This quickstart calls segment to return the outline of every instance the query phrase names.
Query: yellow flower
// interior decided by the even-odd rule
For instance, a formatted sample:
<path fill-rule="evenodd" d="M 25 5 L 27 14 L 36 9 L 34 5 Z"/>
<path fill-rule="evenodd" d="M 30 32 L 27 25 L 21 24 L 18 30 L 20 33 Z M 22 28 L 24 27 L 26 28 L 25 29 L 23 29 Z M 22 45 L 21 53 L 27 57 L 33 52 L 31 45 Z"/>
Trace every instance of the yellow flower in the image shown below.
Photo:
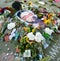
<path fill-rule="evenodd" d="M 26 45 L 26 48 L 28 48 L 28 45 Z"/>
<path fill-rule="evenodd" d="M 32 29 L 32 30 L 33 34 L 36 30 L 36 28 Z"/>
<path fill-rule="evenodd" d="M 29 39 L 26 35 L 26 42 L 29 42 Z"/>
<path fill-rule="evenodd" d="M 47 24 L 51 23 L 51 20 L 49 18 L 48 20 L 44 20 L 44 23 Z"/>

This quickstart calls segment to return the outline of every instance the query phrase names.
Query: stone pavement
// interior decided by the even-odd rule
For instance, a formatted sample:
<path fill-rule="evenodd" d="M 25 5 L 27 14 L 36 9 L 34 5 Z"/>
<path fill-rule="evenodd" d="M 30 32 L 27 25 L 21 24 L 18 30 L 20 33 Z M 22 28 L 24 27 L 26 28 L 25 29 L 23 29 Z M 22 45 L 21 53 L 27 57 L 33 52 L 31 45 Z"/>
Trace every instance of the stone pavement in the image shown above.
<path fill-rule="evenodd" d="M 0 61 L 14 61 L 14 55 L 3 53 L 0 55 Z"/>
<path fill-rule="evenodd" d="M 53 42 L 50 47 L 46 49 L 47 56 L 48 55 L 52 56 L 51 57 L 51 60 L 49 61 L 58 61 L 59 60 L 60 61 L 60 38 L 59 40 L 60 36 L 60 35 L 57 36 L 56 34 L 55 39 L 56 41 L 57 39 L 57 42 L 53 44 Z"/>

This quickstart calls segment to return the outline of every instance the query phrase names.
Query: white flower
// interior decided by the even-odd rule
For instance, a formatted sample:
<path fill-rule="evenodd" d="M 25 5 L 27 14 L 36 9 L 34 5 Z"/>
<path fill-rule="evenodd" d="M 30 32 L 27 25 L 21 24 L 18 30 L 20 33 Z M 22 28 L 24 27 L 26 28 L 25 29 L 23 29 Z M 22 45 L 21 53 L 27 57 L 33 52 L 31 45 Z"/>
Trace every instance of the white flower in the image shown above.
<path fill-rule="evenodd" d="M 54 32 L 54 31 L 48 28 L 46 28 L 44 29 L 45 33 L 46 33 L 50 35 Z"/>
<path fill-rule="evenodd" d="M 10 23 L 7 25 L 7 29 L 11 30 L 12 29 L 15 27 L 15 23 Z"/>
<path fill-rule="evenodd" d="M 35 39 L 36 42 L 41 42 L 42 40 L 46 40 L 45 39 L 40 32 L 36 32 Z"/>
<path fill-rule="evenodd" d="M 27 36 L 29 39 L 30 40 L 34 40 L 34 34 L 31 32 L 27 34 Z"/>
<path fill-rule="evenodd" d="M 31 32 L 27 34 L 27 36 L 29 39 L 30 40 L 35 40 L 37 42 L 41 42 L 42 40 L 46 40 L 45 39 L 40 32 L 36 32 L 36 35 L 32 35 L 34 34 Z"/>
<path fill-rule="evenodd" d="M 38 2 L 43 5 L 46 3 L 42 1 Z"/>

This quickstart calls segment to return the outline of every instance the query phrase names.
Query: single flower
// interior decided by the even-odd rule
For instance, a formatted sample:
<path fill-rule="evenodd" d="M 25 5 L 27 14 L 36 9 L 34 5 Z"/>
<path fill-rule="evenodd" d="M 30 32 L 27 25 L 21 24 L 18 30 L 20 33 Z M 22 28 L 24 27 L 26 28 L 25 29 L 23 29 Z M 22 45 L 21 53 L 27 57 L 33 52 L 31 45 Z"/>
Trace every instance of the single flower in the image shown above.
<path fill-rule="evenodd" d="M 27 36 L 29 39 L 30 40 L 34 40 L 34 38 L 35 38 L 33 33 L 31 32 L 27 34 Z"/>
<path fill-rule="evenodd" d="M 51 23 L 51 20 L 50 19 L 46 20 L 48 19 L 44 20 L 44 23 L 47 24 Z"/>
<path fill-rule="evenodd" d="M 32 30 L 33 34 L 36 30 L 36 28 L 32 29 Z"/>
<path fill-rule="evenodd" d="M 36 32 L 35 39 L 36 42 L 41 42 L 42 40 L 46 40 L 45 39 L 40 32 Z"/>
<path fill-rule="evenodd" d="M 45 2 L 41 1 L 40 1 L 37 3 L 44 5 L 45 5 Z"/>
<path fill-rule="evenodd" d="M 54 32 L 53 30 L 49 28 L 45 28 L 44 31 L 46 33 L 50 35 Z"/>
<path fill-rule="evenodd" d="M 15 23 L 10 23 L 7 25 L 7 29 L 11 30 L 12 29 L 15 27 Z"/>

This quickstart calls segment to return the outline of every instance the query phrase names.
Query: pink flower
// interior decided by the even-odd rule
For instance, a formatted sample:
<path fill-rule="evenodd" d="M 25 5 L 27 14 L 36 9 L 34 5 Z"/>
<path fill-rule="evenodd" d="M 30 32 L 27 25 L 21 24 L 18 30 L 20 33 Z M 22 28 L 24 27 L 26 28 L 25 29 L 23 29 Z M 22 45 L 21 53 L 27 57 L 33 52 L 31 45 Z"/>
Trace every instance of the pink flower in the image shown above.
<path fill-rule="evenodd" d="M 60 0 L 53 0 L 56 2 L 60 2 Z"/>

